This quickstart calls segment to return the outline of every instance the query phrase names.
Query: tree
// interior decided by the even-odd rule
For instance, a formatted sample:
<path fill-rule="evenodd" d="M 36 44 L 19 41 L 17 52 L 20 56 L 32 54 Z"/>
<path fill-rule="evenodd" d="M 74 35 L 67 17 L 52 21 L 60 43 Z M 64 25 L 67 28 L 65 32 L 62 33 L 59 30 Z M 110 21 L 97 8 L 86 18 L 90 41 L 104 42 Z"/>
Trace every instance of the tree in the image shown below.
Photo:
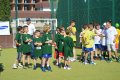
<path fill-rule="evenodd" d="M 0 0 L 0 21 L 9 21 L 10 19 L 10 0 Z"/>

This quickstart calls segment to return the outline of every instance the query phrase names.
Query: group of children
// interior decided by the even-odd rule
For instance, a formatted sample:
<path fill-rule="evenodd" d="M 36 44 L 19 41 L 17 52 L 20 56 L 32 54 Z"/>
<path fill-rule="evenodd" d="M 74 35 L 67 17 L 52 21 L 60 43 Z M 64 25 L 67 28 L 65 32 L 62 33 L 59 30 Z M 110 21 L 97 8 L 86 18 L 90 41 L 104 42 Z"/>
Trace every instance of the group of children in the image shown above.
<path fill-rule="evenodd" d="M 41 61 L 39 66 L 43 72 L 46 72 L 46 70 L 51 71 L 52 71 L 50 64 L 50 58 L 52 57 L 52 53 L 55 52 L 54 57 L 56 60 L 56 61 L 55 65 L 59 67 L 60 69 L 63 65 L 64 69 L 70 70 L 71 69 L 70 64 L 71 60 L 74 56 L 74 42 L 72 38 L 70 36 L 70 30 L 68 29 L 64 30 L 66 29 L 63 27 L 59 27 L 56 29 L 56 33 L 53 40 L 49 24 L 48 26 L 46 23 L 43 27 L 43 34 L 41 34 L 40 30 L 37 30 L 35 31 L 33 36 L 32 37 L 29 33 L 28 35 L 28 26 L 22 26 L 24 27 L 19 26 L 17 29 L 17 31 L 18 31 L 16 35 L 15 40 L 16 45 L 18 54 L 17 55 L 17 59 L 13 65 L 13 68 L 18 68 L 18 67 L 26 69 L 28 66 L 28 68 L 32 67 L 30 63 L 31 56 L 31 52 L 35 53 L 32 56 L 32 60 L 33 58 L 34 64 L 33 68 L 35 71 L 38 66 L 37 63 L 37 59 L 41 59 L 39 60 Z M 108 62 L 112 62 L 112 58 L 114 57 L 118 63 L 119 61 L 120 63 L 120 59 L 118 56 L 117 51 L 119 43 L 119 41 L 120 31 L 115 29 L 111 24 L 112 23 L 111 21 L 107 21 L 106 24 L 105 22 L 102 28 L 104 29 L 100 29 L 100 24 L 94 24 L 96 25 L 90 24 L 85 24 L 81 33 L 80 34 L 80 40 L 82 44 L 82 50 L 81 59 L 85 65 L 86 64 L 90 63 L 91 64 L 96 64 L 94 61 L 94 59 L 98 58 L 98 56 L 99 56 L 101 60 L 106 59 L 106 54 L 107 56 L 107 60 Z M 111 54 L 112 50 L 114 53 L 114 55 Z M 52 46 L 54 46 L 54 50 L 53 52 Z M 32 46 L 34 46 L 34 49 L 32 49 Z M 27 63 L 26 65 L 26 61 L 27 59 Z"/>
<path fill-rule="evenodd" d="M 73 41 L 71 37 L 69 37 L 70 31 L 68 30 L 64 31 L 66 30 L 62 27 L 63 28 L 57 28 L 58 31 L 57 32 L 55 38 L 55 40 L 52 39 L 52 35 L 50 31 L 50 26 L 46 24 L 42 27 L 44 28 L 43 31 L 45 33 L 41 34 L 40 30 L 37 30 L 35 31 L 33 36 L 32 37 L 29 33 L 28 35 L 28 26 L 19 26 L 17 29 L 17 33 L 15 39 L 15 41 L 17 49 L 17 58 L 14 64 L 13 63 L 13 68 L 21 68 L 26 69 L 27 67 L 30 68 L 32 67 L 30 63 L 31 57 L 31 52 L 35 53 L 34 54 L 33 56 L 32 54 L 32 58 L 34 62 L 33 70 L 36 70 L 37 66 L 38 67 L 37 63 L 37 59 L 40 59 L 41 63 L 40 61 L 40 66 L 39 66 L 43 72 L 46 72 L 46 70 L 51 71 L 52 71 L 50 64 L 50 59 L 52 56 L 53 49 L 52 48 L 53 44 L 55 47 L 56 54 L 56 58 L 57 62 L 56 65 L 60 66 L 61 64 L 60 62 L 61 56 L 64 60 L 64 69 L 69 69 L 67 70 L 71 69 L 69 65 L 70 60 L 69 58 L 73 56 L 73 52 L 72 52 L 74 44 L 73 45 Z M 32 46 L 34 46 L 33 50 L 32 47 Z M 27 60 L 27 65 L 26 63 Z"/>
<path fill-rule="evenodd" d="M 84 64 L 89 64 L 87 63 L 93 64 L 97 64 L 94 62 L 94 58 L 95 59 L 99 57 L 102 60 L 106 59 L 108 62 L 112 62 L 112 58 L 115 58 L 117 62 L 120 62 L 120 59 L 118 54 L 117 51 L 119 45 L 119 41 L 120 31 L 117 31 L 116 28 L 111 25 L 113 23 L 110 21 L 106 21 L 108 22 L 104 23 L 102 27 L 104 29 L 100 29 L 100 24 L 94 24 L 96 25 L 90 24 L 85 24 L 83 27 L 83 29 L 81 33 L 80 34 L 80 41 L 82 44 L 82 55 L 81 60 L 82 60 Z M 114 55 L 112 55 L 112 50 L 114 53 Z"/>

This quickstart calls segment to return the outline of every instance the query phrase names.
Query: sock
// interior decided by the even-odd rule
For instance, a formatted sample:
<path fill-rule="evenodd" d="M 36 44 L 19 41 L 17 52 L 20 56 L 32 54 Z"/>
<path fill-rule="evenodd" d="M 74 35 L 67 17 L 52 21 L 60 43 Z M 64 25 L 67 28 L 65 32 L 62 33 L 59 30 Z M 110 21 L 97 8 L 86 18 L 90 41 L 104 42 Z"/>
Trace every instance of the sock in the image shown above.
<path fill-rule="evenodd" d="M 47 67 L 49 67 L 49 64 L 47 64 Z"/>

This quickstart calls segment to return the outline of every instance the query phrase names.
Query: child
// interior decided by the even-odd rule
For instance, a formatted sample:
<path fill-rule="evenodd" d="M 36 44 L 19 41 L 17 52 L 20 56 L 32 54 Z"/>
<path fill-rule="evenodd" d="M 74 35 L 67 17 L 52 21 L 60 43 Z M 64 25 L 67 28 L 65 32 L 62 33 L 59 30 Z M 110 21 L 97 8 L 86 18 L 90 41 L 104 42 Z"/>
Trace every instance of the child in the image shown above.
<path fill-rule="evenodd" d="M 14 65 L 13 63 L 13 68 L 16 69 L 17 67 L 22 68 L 24 66 L 21 65 L 22 51 L 22 43 L 23 45 L 22 40 L 22 33 L 23 31 L 22 26 L 18 26 L 17 31 L 16 38 L 15 36 L 15 41 L 17 49 L 17 54 L 18 52 L 17 57 L 17 59 L 15 63 Z"/>
<path fill-rule="evenodd" d="M 45 26 L 44 24 L 44 33 L 42 37 L 43 41 L 43 43 L 42 50 L 43 48 L 42 55 L 42 67 L 41 68 L 43 72 L 46 72 L 46 68 L 48 71 L 52 71 L 50 65 L 50 59 L 52 56 L 52 37 L 50 33 L 50 26 L 46 24 Z M 45 65 L 46 63 L 46 67 L 45 69 Z"/>
<path fill-rule="evenodd" d="M 99 55 L 101 58 L 101 45 L 100 40 L 101 42 L 101 37 L 98 35 L 101 35 L 102 29 L 101 31 L 100 26 L 101 25 L 97 24 L 95 26 L 95 33 L 98 34 L 94 37 L 95 45 L 95 56 L 97 59 L 98 55 L 98 51 L 100 53 Z"/>
<path fill-rule="evenodd" d="M 34 33 L 33 44 L 34 42 L 34 66 L 33 70 L 36 70 L 37 66 L 36 65 L 37 58 L 41 58 L 42 50 L 42 39 L 40 35 L 40 31 L 38 30 L 37 29 Z"/>
<path fill-rule="evenodd" d="M 28 61 L 28 68 L 30 68 L 30 53 L 32 49 L 31 46 L 31 44 L 30 44 L 32 41 L 30 34 L 28 34 L 28 26 L 23 26 L 23 33 L 22 37 L 23 41 L 23 61 L 22 59 L 23 63 L 23 67 L 25 70 L 25 61 L 26 57 Z"/>
<path fill-rule="evenodd" d="M 57 44 L 59 54 L 58 55 L 58 63 L 57 63 L 59 68 L 61 68 L 61 61 L 60 63 L 61 59 L 60 61 L 61 57 L 63 57 L 63 51 L 64 41 L 63 43 L 64 39 L 64 35 L 65 33 L 64 29 L 60 28 L 60 34 L 58 36 L 58 42 L 57 40 L 58 44 L 58 46 Z"/>
<path fill-rule="evenodd" d="M 103 29 L 101 33 L 102 33 L 101 36 L 101 43 L 102 49 L 101 47 L 102 53 L 101 51 L 102 55 L 101 60 L 104 60 L 106 55 L 105 55 L 107 51 L 107 44 L 105 34 L 106 36 L 106 25 L 105 27 L 106 23 L 103 24 Z"/>
<path fill-rule="evenodd" d="M 90 64 L 96 64 L 94 61 L 93 57 L 94 53 L 93 53 L 94 39 L 93 38 L 95 34 L 94 33 L 92 30 L 93 30 L 93 26 L 94 25 L 90 24 L 88 25 L 89 29 L 87 27 L 83 35 L 84 45 L 85 56 L 85 60 L 84 64 L 88 64 L 88 63 L 87 59 L 89 54 L 90 54 L 91 58 Z"/>
<path fill-rule="evenodd" d="M 71 69 L 70 64 L 70 58 L 73 57 L 73 50 L 74 44 L 73 40 L 70 36 L 70 31 L 68 29 L 66 32 L 66 37 L 64 39 L 64 62 L 65 66 L 64 64 L 64 69 L 66 69 L 70 70 Z"/>

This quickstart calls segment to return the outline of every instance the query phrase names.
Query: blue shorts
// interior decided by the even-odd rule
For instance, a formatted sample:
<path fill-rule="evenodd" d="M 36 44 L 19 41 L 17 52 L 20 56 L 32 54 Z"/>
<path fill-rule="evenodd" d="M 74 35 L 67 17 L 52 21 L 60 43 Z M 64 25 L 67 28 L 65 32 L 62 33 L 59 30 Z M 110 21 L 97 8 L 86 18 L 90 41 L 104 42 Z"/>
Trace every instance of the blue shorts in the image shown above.
<path fill-rule="evenodd" d="M 93 48 L 87 48 L 85 47 L 83 48 L 85 52 L 89 52 L 93 51 Z"/>
<path fill-rule="evenodd" d="M 107 46 L 103 46 L 102 44 L 102 49 L 101 47 L 102 51 L 107 51 Z"/>
<path fill-rule="evenodd" d="M 100 49 L 101 51 L 102 45 L 100 44 L 95 44 L 95 49 Z"/>
<path fill-rule="evenodd" d="M 43 53 L 42 58 L 51 58 L 52 56 L 52 54 L 44 54 Z"/>

